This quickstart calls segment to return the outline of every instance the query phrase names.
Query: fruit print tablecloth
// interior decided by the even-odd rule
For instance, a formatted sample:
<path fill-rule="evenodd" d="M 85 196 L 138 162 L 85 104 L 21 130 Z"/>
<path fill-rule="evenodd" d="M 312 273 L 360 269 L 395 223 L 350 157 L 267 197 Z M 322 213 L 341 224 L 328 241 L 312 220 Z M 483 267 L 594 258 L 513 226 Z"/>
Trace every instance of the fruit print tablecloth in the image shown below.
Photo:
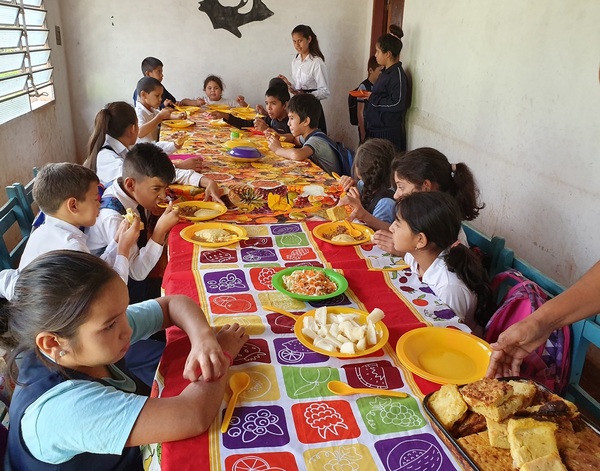
<path fill-rule="evenodd" d="M 424 325 L 438 323 L 460 327 L 456 319 L 432 314 L 438 308 L 435 297 L 416 280 L 402 271 L 367 270 L 375 259 L 387 257 L 373 246 L 339 247 L 314 239 L 311 233 L 314 222 L 246 226 L 250 239 L 228 247 L 210 250 L 185 242 L 177 235 L 183 224 L 172 230 L 169 242 L 170 260 L 164 283 L 167 294 L 187 294 L 200 303 L 214 326 L 238 321 L 246 326 L 251 338 L 234 361 L 232 372 L 245 370 L 251 377 L 251 387 L 242 394 L 227 434 L 219 433 L 226 402 L 208 432 L 193 439 L 145 447 L 145 469 L 170 471 L 205 469 L 226 471 L 271 470 L 299 471 L 304 470 L 352 471 L 451 470 L 459 467 L 430 427 L 421 406 L 423 395 L 439 387 L 409 373 L 398 361 L 394 351 L 396 340 L 403 332 Z M 306 264 L 338 268 L 349 281 L 349 291 L 326 304 L 350 306 L 368 310 L 378 306 L 386 312 L 385 322 L 390 331 L 390 343 L 382 350 L 368 357 L 340 360 L 313 352 L 302 345 L 293 334 L 293 320 L 265 310 L 262 305 L 274 305 L 296 312 L 306 312 L 322 303 L 309 304 L 289 298 L 272 289 L 270 278 L 283 267 Z M 178 394 L 187 384 L 181 375 L 190 344 L 180 329 L 172 328 L 167 332 L 168 342 L 155 383 L 154 394 L 166 397 Z M 403 399 L 375 395 L 335 396 L 326 387 L 329 380 L 342 380 L 354 386 L 404 390 L 410 396 Z"/>
<path fill-rule="evenodd" d="M 336 180 L 310 161 L 296 162 L 281 158 L 271 152 L 264 137 L 228 126 L 211 126 L 209 116 L 204 113 L 198 112 L 190 116 L 195 125 L 182 129 L 174 129 L 163 125 L 161 131 L 161 140 L 173 140 L 178 136 L 186 136 L 186 140 L 182 148 L 170 157 L 176 159 L 200 156 L 204 159 L 202 174 L 216 181 L 222 190 L 224 200 L 230 210 L 217 220 L 226 221 L 269 223 L 283 222 L 294 219 L 311 217 L 336 204 L 342 191 Z M 240 134 L 241 138 L 257 148 L 266 156 L 258 162 L 239 162 L 232 159 L 226 152 L 232 130 Z M 172 189 L 176 196 L 184 200 L 203 199 L 203 190 L 189 186 L 173 185 Z"/>

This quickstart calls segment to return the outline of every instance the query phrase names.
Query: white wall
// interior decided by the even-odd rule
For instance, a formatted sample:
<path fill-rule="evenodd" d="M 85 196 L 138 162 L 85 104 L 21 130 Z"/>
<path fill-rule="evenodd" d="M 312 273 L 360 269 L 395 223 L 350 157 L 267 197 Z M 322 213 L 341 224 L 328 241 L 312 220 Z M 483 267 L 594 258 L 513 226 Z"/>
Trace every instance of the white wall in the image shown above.
<path fill-rule="evenodd" d="M 474 224 L 487 233 L 503 236 L 518 255 L 561 282 L 571 283 L 600 258 L 600 96 L 598 50 L 600 43 L 600 2 L 593 0 L 564 1 L 560 0 L 456 0 L 449 2 L 430 0 L 407 0 L 405 6 L 403 63 L 412 73 L 414 85 L 413 108 L 409 114 L 409 147 L 431 146 L 440 149 L 453 162 L 466 161 L 477 177 L 487 206 Z"/>
<path fill-rule="evenodd" d="M 4 188 L 8 184 L 18 181 L 26 183 L 32 179 L 32 167 L 40 167 L 47 162 L 75 161 L 75 145 L 73 133 L 64 46 L 57 46 L 54 33 L 56 25 L 61 26 L 61 13 L 58 0 L 45 0 L 47 11 L 47 25 L 50 31 L 49 44 L 52 49 L 51 62 L 54 67 L 55 101 L 27 114 L 1 125 L 0 130 L 0 187 Z M 6 201 L 6 192 L 0 191 L 0 204 Z"/>
<path fill-rule="evenodd" d="M 290 75 L 291 61 L 295 53 L 291 40 L 291 30 L 299 23 L 311 25 L 317 36 L 328 66 L 332 95 L 324 104 L 330 134 L 351 143 L 356 142 L 356 128 L 349 126 L 347 107 L 347 92 L 365 78 L 368 55 L 372 2 L 361 0 L 306 0 L 302 2 L 271 0 L 263 1 L 275 14 L 264 21 L 241 26 L 242 39 L 223 29 L 214 30 L 208 16 L 198 10 L 198 2 L 189 0 L 131 0 L 126 2 L 119 0 L 61 0 L 65 27 L 63 35 L 67 51 L 74 124 L 78 154 L 83 158 L 86 141 L 91 131 L 95 114 L 108 102 L 119 100 L 131 101 L 132 93 L 141 74 L 140 63 L 145 56 L 156 56 L 164 62 L 164 85 L 178 98 L 198 96 L 202 90 L 202 82 L 208 74 L 219 74 L 226 84 L 225 96 L 245 95 L 247 102 L 252 105 L 263 102 L 268 80 L 280 73 Z M 221 0 L 222 4 L 234 5 L 240 2 Z"/>

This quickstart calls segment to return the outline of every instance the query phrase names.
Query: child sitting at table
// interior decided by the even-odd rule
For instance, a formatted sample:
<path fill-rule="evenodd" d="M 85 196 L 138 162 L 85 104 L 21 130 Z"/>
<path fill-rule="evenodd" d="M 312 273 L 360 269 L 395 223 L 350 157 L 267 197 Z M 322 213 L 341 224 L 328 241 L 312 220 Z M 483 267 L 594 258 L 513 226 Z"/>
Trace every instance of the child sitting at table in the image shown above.
<path fill-rule="evenodd" d="M 244 96 L 240 95 L 234 100 L 229 99 L 222 96 L 222 93 L 224 89 L 224 85 L 222 79 L 215 75 L 209 75 L 204 81 L 203 86 L 204 96 L 197 99 L 205 104 L 211 105 L 212 104 L 224 105 L 230 108 L 241 107 L 247 107 L 248 105 L 245 100 Z"/>
<path fill-rule="evenodd" d="M 12 376 L 18 383 L 9 410 L 11 420 L 5 462 L 10 470 L 29 470 L 60 469 L 67 470 L 142 470 L 141 445 L 186 439 L 204 433 L 214 420 L 223 400 L 229 366 L 248 338 L 243 328 L 236 324 L 225 326 L 215 335 L 198 305 L 186 296 L 168 296 L 129 306 L 127 290 L 122 280 L 105 262 L 91 255 L 72 251 L 56 251 L 40 257 L 24 270 L 16 286 L 14 302 L 2 307 L 0 314 L 0 344 L 11 351 L 9 360 Z M 179 395 L 169 398 L 149 398 L 150 388 L 143 385 L 120 362 L 132 343 L 175 324 L 188 335 L 191 347 L 182 375 L 190 382 Z M 17 376 L 14 360 L 18 355 L 21 359 Z"/>
<path fill-rule="evenodd" d="M 349 205 L 352 209 L 351 218 L 361 219 L 365 224 L 374 229 L 388 229 L 395 218 L 395 209 L 394 192 L 391 188 L 390 170 L 395 151 L 393 144 L 387 140 L 374 138 L 368 140 L 358 147 L 353 164 L 353 173 L 358 180 L 358 183 L 348 176 L 341 176 L 340 183 L 348 194 L 340 199 L 338 205 Z"/>
<path fill-rule="evenodd" d="M 395 157 L 392 163 L 392 173 L 396 186 L 394 197 L 397 201 L 410 193 L 424 191 L 440 191 L 448 193 L 456 200 L 459 206 L 463 220 L 469 221 L 473 220 L 479 215 L 479 211 L 484 208 L 485 204 L 479 202 L 479 190 L 472 173 L 468 166 L 464 163 L 450 164 L 446 156 L 434 148 L 418 148 Z M 403 255 L 394 251 L 390 230 L 378 230 L 374 236 L 374 241 L 379 247 L 387 252 L 397 255 Z M 466 246 L 468 246 L 466 235 L 461 227 L 458 239 Z"/>
<path fill-rule="evenodd" d="M 21 257 L 18 269 L 3 271 L 0 277 L 0 297 L 10 300 L 13 294 L 14 286 L 20 273 L 37 257 L 47 252 L 63 249 L 67 249 L 90 253 L 83 228 L 92 227 L 96 222 L 100 205 L 98 197 L 98 177 L 89 168 L 73 163 L 52 163 L 44 166 L 37 175 L 33 188 L 33 198 L 45 216 L 44 223 L 31 233 Z M 128 225 L 127 221 L 121 220 L 114 237 L 108 242 L 107 247 L 101 258 L 114 268 L 126 283 L 128 279 L 129 267 L 128 257 L 131 249 L 135 244 L 139 234 L 139 224 Z"/>
<path fill-rule="evenodd" d="M 142 62 L 141 67 L 142 73 L 144 77 L 152 77 L 158 80 L 162 85 L 163 77 L 163 62 L 154 57 L 146 57 Z M 163 91 L 161 101 L 159 108 L 162 109 L 165 107 L 173 107 L 173 105 L 182 105 L 201 106 L 201 104 L 196 100 L 185 98 L 179 102 L 171 93 L 169 93 L 163 84 Z M 137 87 L 133 94 L 133 104 L 137 102 L 138 92 Z"/>
<path fill-rule="evenodd" d="M 282 148 L 278 133 L 268 132 L 266 134 L 270 149 L 278 156 L 295 161 L 303 161 L 310 160 L 328 173 L 342 173 L 342 166 L 338 154 L 326 140 L 314 134 L 320 130 L 316 126 L 320 119 L 321 107 L 319 100 L 309 93 L 295 95 L 288 103 L 288 110 L 289 126 L 297 145 L 303 146 L 298 148 Z"/>
<path fill-rule="evenodd" d="M 141 230 L 137 245 L 132 248 L 129 254 L 130 264 L 130 279 L 129 283 L 131 302 L 138 302 L 160 296 L 161 277 L 148 278 L 150 273 L 159 260 L 163 252 L 163 247 L 167 234 L 179 221 L 177 210 L 169 205 L 156 222 L 155 227 L 150 227 L 148 219 L 154 214 L 160 214 L 161 209 L 156 205 L 164 201 L 166 188 L 175 178 L 175 170 L 167 155 L 154 144 L 144 143 L 134 145 L 127 154 L 123 163 L 122 176 L 106 189 L 102 197 L 99 214 L 95 225 L 88 230 L 88 245 L 93 253 L 102 254 L 116 234 L 127 209 L 131 208 L 144 225 Z"/>
<path fill-rule="evenodd" d="M 265 94 L 265 108 L 257 106 L 257 112 L 268 115 L 262 118 L 258 117 L 253 122 L 255 128 L 261 131 L 269 131 L 278 133 L 280 136 L 284 136 L 286 141 L 293 142 L 294 138 L 288 124 L 288 119 L 287 104 L 290 99 L 288 88 L 281 79 L 276 79 L 282 82 L 278 85 L 273 85 L 268 88 Z"/>
<path fill-rule="evenodd" d="M 461 225 L 461 212 L 455 199 L 447 193 L 435 191 L 431 192 L 415 192 L 400 200 L 397 205 L 396 219 L 390 228 L 392 233 L 394 246 L 397 251 L 405 253 L 404 259 L 414 273 L 418 275 L 422 282 L 429 285 L 442 302 L 446 304 L 477 334 L 481 334 L 489 318 L 491 305 L 491 292 L 487 279 L 487 274 L 478 257 L 457 239 Z"/>

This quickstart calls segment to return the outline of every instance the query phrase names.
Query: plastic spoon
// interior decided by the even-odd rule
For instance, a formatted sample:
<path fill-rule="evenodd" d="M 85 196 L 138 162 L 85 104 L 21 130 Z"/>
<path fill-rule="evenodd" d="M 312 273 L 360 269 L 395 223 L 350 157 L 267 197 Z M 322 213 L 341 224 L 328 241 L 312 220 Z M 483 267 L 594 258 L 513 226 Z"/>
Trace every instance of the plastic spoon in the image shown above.
<path fill-rule="evenodd" d="M 278 313 L 293 319 L 297 321 L 298 317 L 292 313 L 288 311 L 272 306 L 263 306 L 264 309 Z"/>
<path fill-rule="evenodd" d="M 226 410 L 221 429 L 222 434 L 226 432 L 233 414 L 234 409 L 239 396 L 250 384 L 250 376 L 246 373 L 240 372 L 232 375 L 229 380 L 229 385 L 233 393 L 230 399 Z"/>
<path fill-rule="evenodd" d="M 354 228 L 352 224 L 346 219 L 343 219 L 343 222 L 346 226 L 351 237 L 356 238 L 362 235 L 362 232 Z"/>
<path fill-rule="evenodd" d="M 334 179 L 339 180 L 341 179 L 340 175 L 335 172 L 332 172 L 331 174 Z"/>
<path fill-rule="evenodd" d="M 377 395 L 381 395 L 405 398 L 409 396 L 406 393 L 397 391 L 393 391 L 384 389 L 368 388 L 355 388 L 347 384 L 340 381 L 330 381 L 327 386 L 330 391 L 335 394 L 340 395 L 368 394 Z"/>

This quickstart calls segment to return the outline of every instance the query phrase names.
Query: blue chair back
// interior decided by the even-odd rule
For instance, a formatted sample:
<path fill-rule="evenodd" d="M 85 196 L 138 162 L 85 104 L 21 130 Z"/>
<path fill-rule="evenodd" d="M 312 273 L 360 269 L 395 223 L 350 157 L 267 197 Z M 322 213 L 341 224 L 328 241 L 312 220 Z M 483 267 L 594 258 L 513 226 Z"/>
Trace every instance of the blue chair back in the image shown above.
<path fill-rule="evenodd" d="M 38 170 L 35 166 L 33 170 L 34 178 L 30 182 L 25 185 L 18 183 L 14 183 L 6 187 L 7 194 L 9 198 L 13 197 L 17 199 L 21 205 L 28 220 L 30 220 L 32 224 L 38 209 L 34 201 L 33 194 L 33 188 L 35 180 L 35 176 L 37 176 Z"/>
<path fill-rule="evenodd" d="M 8 201 L 0 209 L 0 269 L 4 269 L 17 268 L 20 259 L 31 231 L 31 222 L 27 217 L 17 198 L 13 197 L 9 197 Z M 18 226 L 21 238 L 17 242 L 11 250 L 8 245 L 5 237 L 7 233 Z M 15 233 L 15 236 L 19 234 Z"/>
<path fill-rule="evenodd" d="M 585 415 L 593 417 L 596 423 L 600 423 L 600 402 L 589 394 L 580 384 L 584 365 L 589 348 L 592 344 L 600 348 L 600 315 L 596 315 L 587 319 L 572 324 L 573 342 L 571 370 L 570 378 L 566 393 L 567 398 L 576 403 Z"/>

